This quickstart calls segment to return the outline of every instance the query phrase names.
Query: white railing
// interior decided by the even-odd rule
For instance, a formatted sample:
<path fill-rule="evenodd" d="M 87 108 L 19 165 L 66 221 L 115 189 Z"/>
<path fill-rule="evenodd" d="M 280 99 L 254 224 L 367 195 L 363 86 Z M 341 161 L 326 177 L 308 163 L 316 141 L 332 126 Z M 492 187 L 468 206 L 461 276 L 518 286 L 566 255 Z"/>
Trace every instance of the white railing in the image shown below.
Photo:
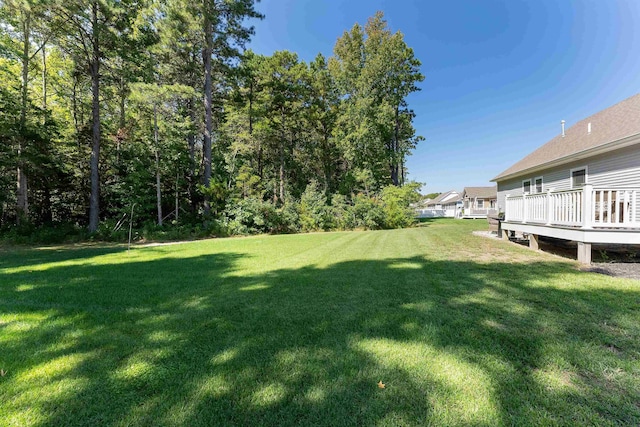
<path fill-rule="evenodd" d="M 580 189 L 561 191 L 550 191 L 544 193 L 515 196 L 507 195 L 505 205 L 505 221 L 542 224 L 553 226 L 565 226 L 587 228 L 601 227 L 610 228 L 640 227 L 640 222 L 636 221 L 640 189 L 594 189 L 592 185 L 587 184 Z"/>
<path fill-rule="evenodd" d="M 587 189 L 583 189 L 563 191 L 559 192 L 548 192 L 548 214 L 546 217 L 546 223 L 552 225 L 581 226 L 585 226 L 583 211 L 585 200 L 584 193 Z"/>

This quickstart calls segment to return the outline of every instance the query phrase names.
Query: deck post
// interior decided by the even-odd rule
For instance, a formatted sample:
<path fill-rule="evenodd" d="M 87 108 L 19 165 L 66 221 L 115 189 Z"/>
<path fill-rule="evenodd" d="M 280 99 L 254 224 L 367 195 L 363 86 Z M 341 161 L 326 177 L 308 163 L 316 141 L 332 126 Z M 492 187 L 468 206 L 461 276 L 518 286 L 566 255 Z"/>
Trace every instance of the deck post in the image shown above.
<path fill-rule="evenodd" d="M 522 222 L 524 225 L 527 221 L 527 210 L 528 206 L 527 201 L 527 193 L 523 193 L 522 198 L 523 196 L 523 205 Z"/>
<path fill-rule="evenodd" d="M 582 207 L 582 220 L 584 229 L 592 229 L 592 216 L 593 194 L 593 184 L 586 184 L 583 186 Z"/>
<path fill-rule="evenodd" d="M 502 239 L 505 240 L 509 240 L 509 235 L 510 231 L 505 229 L 502 229 Z"/>
<path fill-rule="evenodd" d="M 547 206 L 547 210 L 546 214 L 547 216 L 546 225 L 551 225 L 553 212 L 552 199 L 551 194 L 551 190 L 549 189 L 548 188 L 546 196 Z"/>
<path fill-rule="evenodd" d="M 529 234 L 529 248 L 533 250 L 539 250 L 539 236 L 535 234 Z"/>
<path fill-rule="evenodd" d="M 590 265 L 591 263 L 591 243 L 578 242 L 577 251 L 577 258 L 580 263 Z"/>

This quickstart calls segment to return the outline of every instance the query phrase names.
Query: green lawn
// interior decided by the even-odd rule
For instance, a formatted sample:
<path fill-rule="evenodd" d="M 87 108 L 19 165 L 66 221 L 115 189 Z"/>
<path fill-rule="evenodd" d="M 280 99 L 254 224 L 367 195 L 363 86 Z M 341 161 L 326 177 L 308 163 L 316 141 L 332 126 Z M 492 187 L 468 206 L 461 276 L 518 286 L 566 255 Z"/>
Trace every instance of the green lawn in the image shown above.
<path fill-rule="evenodd" d="M 485 221 L 435 220 L 413 229 L 384 231 L 326 233 L 209 240 L 185 244 L 131 249 L 119 247 L 73 247 L 18 250 L 0 249 L 0 370 L 0 426 L 248 425 L 606 425 L 640 425 L 640 282 L 578 271 L 573 262 L 500 241 L 473 236 L 471 230 L 487 227 Z"/>

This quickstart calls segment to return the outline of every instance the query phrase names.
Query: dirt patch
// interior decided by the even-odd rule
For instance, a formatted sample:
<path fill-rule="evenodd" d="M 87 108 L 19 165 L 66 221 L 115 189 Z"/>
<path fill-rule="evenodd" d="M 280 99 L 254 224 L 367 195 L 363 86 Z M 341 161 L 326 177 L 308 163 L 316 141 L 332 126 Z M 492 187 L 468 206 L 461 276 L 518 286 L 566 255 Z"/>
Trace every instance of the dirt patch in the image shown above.
<path fill-rule="evenodd" d="M 592 272 L 617 277 L 622 277 L 636 280 L 640 280 L 640 263 L 595 263 L 590 266 L 582 269 L 584 271 Z"/>
<path fill-rule="evenodd" d="M 616 355 L 618 355 L 621 353 L 621 349 L 615 345 L 613 344 L 608 344 L 610 345 L 606 345 L 605 348 L 612 353 Z"/>
<path fill-rule="evenodd" d="M 486 231 L 473 231 L 472 234 L 478 236 L 490 238 L 497 240 L 500 240 L 500 238 L 497 233 L 498 232 Z"/>

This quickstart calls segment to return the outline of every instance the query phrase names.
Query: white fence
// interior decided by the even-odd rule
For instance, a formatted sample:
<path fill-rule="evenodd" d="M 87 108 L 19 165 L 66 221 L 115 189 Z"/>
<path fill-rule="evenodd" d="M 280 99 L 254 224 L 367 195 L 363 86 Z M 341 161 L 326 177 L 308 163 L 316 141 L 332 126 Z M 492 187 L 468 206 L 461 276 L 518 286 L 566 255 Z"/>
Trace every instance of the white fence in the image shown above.
<path fill-rule="evenodd" d="M 580 189 L 515 196 L 507 195 L 505 205 L 505 221 L 586 228 L 615 228 L 638 227 L 640 223 L 636 221 L 637 215 L 638 189 L 594 189 L 592 185 L 587 184 Z"/>
<path fill-rule="evenodd" d="M 428 218 L 449 217 L 453 218 L 457 216 L 457 209 L 416 209 L 416 218 Z"/>

